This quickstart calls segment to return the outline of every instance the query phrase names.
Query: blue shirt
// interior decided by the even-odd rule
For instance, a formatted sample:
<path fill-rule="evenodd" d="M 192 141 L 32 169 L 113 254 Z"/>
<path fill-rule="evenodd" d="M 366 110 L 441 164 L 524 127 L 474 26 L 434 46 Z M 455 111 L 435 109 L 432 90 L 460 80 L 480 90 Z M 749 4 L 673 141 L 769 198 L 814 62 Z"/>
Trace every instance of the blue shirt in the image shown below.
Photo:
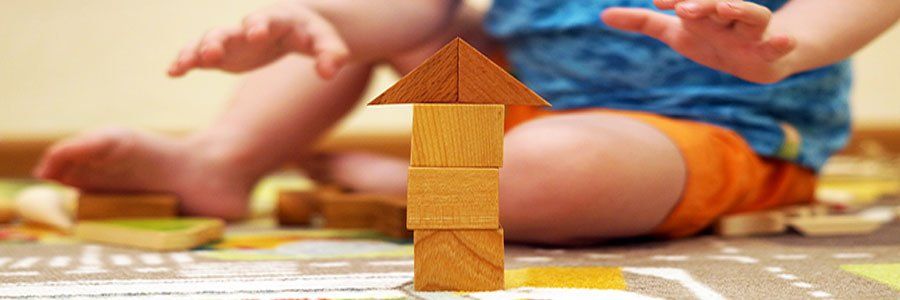
<path fill-rule="evenodd" d="M 829 156 L 844 146 L 849 134 L 850 117 L 847 100 L 851 82 L 851 71 L 848 61 L 797 74 L 775 84 L 754 84 L 698 64 L 682 56 L 664 44 L 647 36 L 619 31 L 604 25 L 598 15 L 607 7 L 641 7 L 655 9 L 651 0 L 551 0 L 529 1 L 495 0 L 487 18 L 486 26 L 489 33 L 506 44 L 508 58 L 517 77 L 551 103 L 554 109 L 569 109 L 593 107 L 645 111 L 676 118 L 696 120 L 726 127 L 739 133 L 759 155 L 790 160 L 814 170 L 819 170 Z M 798 151 L 788 151 L 783 126 L 794 127 L 802 139 Z M 776 11 L 787 0 L 753 1 Z"/>

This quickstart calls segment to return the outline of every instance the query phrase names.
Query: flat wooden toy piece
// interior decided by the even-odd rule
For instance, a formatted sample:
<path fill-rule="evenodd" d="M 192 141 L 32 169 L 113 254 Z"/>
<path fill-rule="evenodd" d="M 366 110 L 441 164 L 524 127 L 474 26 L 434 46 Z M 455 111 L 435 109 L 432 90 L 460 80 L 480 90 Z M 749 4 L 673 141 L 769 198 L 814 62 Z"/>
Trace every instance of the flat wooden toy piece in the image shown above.
<path fill-rule="evenodd" d="M 786 218 L 784 213 L 780 211 L 765 211 L 761 212 L 754 212 L 731 215 L 723 217 L 717 221 L 715 228 L 718 235 L 728 237 L 754 236 L 759 235 L 777 234 L 785 232 L 787 228 Z"/>
<path fill-rule="evenodd" d="M 77 220 L 91 220 L 121 218 L 151 218 L 174 217 L 178 215 L 178 197 L 172 194 L 160 193 L 98 193 L 82 192 L 79 197 L 75 215 Z"/>
<path fill-rule="evenodd" d="M 504 255 L 503 232 L 501 228 L 491 230 L 414 230 L 414 288 L 418 291 L 481 291 L 500 290 L 504 288 Z"/>
<path fill-rule="evenodd" d="M 372 228 L 387 236 L 395 238 L 413 238 L 413 232 L 406 228 L 407 204 L 406 199 L 399 197 L 381 197 L 376 204 L 376 209 L 373 214 L 373 223 Z"/>
<path fill-rule="evenodd" d="M 372 228 L 374 221 L 373 213 L 378 206 L 378 202 L 381 197 L 376 195 L 347 193 L 328 193 L 320 193 L 320 202 L 319 206 L 324 223 L 324 227 L 338 229 L 367 229 Z"/>
<path fill-rule="evenodd" d="M 831 236 L 854 235 L 859 235 L 871 233 L 880 228 L 885 223 L 878 221 L 852 215 L 842 215 L 838 216 L 819 216 L 791 219 L 790 226 L 805 236 Z"/>
<path fill-rule="evenodd" d="M 445 46 L 371 102 L 368 105 L 414 103 L 457 103 L 550 106 L 545 100 L 461 39 L 456 38 Z"/>
<path fill-rule="evenodd" d="M 319 199 L 316 192 L 308 191 L 280 191 L 278 197 L 276 211 L 277 220 L 279 225 L 286 226 L 309 225 L 314 217 L 318 212 L 319 208 Z"/>
<path fill-rule="evenodd" d="M 418 167 L 491 167 L 498 168 L 502 166 L 503 154 L 503 139 L 505 106 L 499 105 L 464 105 L 442 104 L 415 104 L 414 108 L 410 160 L 410 165 Z"/>
<path fill-rule="evenodd" d="M 800 217 L 823 216 L 829 214 L 829 207 L 824 204 L 805 204 L 803 205 L 795 205 L 786 207 L 781 209 L 789 219 L 794 218 Z"/>
<path fill-rule="evenodd" d="M 16 210 L 18 214 L 25 222 L 48 226 L 66 232 L 70 231 L 73 227 L 73 207 L 76 200 L 76 196 L 74 192 L 48 186 L 33 186 L 24 189 L 17 194 L 16 199 Z"/>
<path fill-rule="evenodd" d="M 408 179 L 408 199 L 407 228 L 416 230 L 421 229 L 494 229 L 499 228 L 499 170 L 495 168 L 436 168 L 410 167 Z"/>
<path fill-rule="evenodd" d="M 74 233 L 81 240 L 160 251 L 171 251 L 191 249 L 222 238 L 225 224 L 222 220 L 209 218 L 136 218 L 134 219 L 114 219 L 79 222 Z"/>

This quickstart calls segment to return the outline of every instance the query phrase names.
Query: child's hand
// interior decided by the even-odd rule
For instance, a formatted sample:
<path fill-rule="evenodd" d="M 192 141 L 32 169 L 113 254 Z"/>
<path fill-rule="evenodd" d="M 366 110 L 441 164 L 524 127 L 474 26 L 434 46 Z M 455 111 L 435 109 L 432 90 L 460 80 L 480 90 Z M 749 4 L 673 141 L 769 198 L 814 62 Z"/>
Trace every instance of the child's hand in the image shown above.
<path fill-rule="evenodd" d="M 654 4 L 660 9 L 675 10 L 677 17 L 645 9 L 623 8 L 611 8 L 604 11 L 601 16 L 602 20 L 611 27 L 627 31 L 642 33 L 662 41 L 681 54 L 701 64 L 733 75 L 748 81 L 759 83 L 773 83 L 785 78 L 792 72 L 783 58 L 795 48 L 796 42 L 792 36 L 773 32 L 768 27 L 773 13 L 764 6 L 740 0 L 654 0 Z"/>
<path fill-rule="evenodd" d="M 284 1 L 247 16 L 242 25 L 231 27 L 215 29 L 208 32 L 203 37 L 184 48 L 168 70 L 169 75 L 175 77 L 181 76 L 195 68 L 215 68 L 231 72 L 243 72 L 263 66 L 276 60 L 288 53 L 295 52 L 311 56 L 316 59 L 316 67 L 318 74 L 324 78 L 332 78 L 348 58 L 348 48 L 342 38 L 329 21 L 316 12 L 294 1 Z"/>

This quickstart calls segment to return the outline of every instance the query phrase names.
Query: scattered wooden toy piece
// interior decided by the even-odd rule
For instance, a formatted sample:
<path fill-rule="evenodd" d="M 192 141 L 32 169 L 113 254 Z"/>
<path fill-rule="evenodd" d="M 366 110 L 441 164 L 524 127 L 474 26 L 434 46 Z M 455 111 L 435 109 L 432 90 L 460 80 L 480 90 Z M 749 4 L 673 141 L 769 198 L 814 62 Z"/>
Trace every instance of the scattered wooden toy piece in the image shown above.
<path fill-rule="evenodd" d="M 276 210 L 276 214 L 279 225 L 286 226 L 310 225 L 314 216 L 318 213 L 319 207 L 319 200 L 316 192 L 306 191 L 280 191 L 278 197 Z"/>
<path fill-rule="evenodd" d="M 16 210 L 18 214 L 25 222 L 48 226 L 65 232 L 71 230 L 73 226 L 73 209 L 76 198 L 76 194 L 72 191 L 65 190 L 48 186 L 39 186 L 26 187 L 16 195 Z"/>
<path fill-rule="evenodd" d="M 166 251 L 187 250 L 220 239 L 223 235 L 225 223 L 221 220 L 210 218 L 137 218 L 133 219 L 113 219 L 90 221 L 80 221 L 76 227 L 75 233 L 78 238 L 89 241 L 160 251 Z"/>
<path fill-rule="evenodd" d="M 730 237 L 738 237 L 784 233 L 787 230 L 787 226 L 785 214 L 780 211 L 765 211 L 761 212 L 751 212 L 725 216 L 718 220 L 715 227 L 716 233 L 721 236 Z"/>
<path fill-rule="evenodd" d="M 176 195 L 161 193 L 98 193 L 84 192 L 80 194 L 75 215 L 77 220 L 91 220 L 121 218 L 130 218 L 173 217 L 177 216 L 178 210 L 178 199 Z"/>
<path fill-rule="evenodd" d="M 499 170 L 495 168 L 438 168 L 410 167 L 408 179 L 408 203 L 407 228 L 412 229 L 499 229 Z"/>
<path fill-rule="evenodd" d="M 824 215 L 829 215 L 830 209 L 828 205 L 815 203 L 816 204 L 811 204 L 797 205 L 789 206 L 781 209 L 784 213 L 788 219 L 800 217 L 825 216 Z"/>
<path fill-rule="evenodd" d="M 381 197 L 376 203 L 376 209 L 374 212 L 374 223 L 371 227 L 389 237 L 404 239 L 413 237 L 412 231 L 406 229 L 407 207 L 407 203 L 406 199 L 399 197 Z"/>
<path fill-rule="evenodd" d="M 9 223 L 15 220 L 17 216 L 15 209 L 11 202 L 4 199 L 0 199 L 0 224 L 4 224 Z"/>
<path fill-rule="evenodd" d="M 791 227 L 805 236 L 829 236 L 858 235 L 867 234 L 875 231 L 883 225 L 883 222 L 852 215 L 841 215 L 837 216 L 826 216 L 804 217 L 792 219 L 789 223 Z"/>
<path fill-rule="evenodd" d="M 484 230 L 420 230 L 414 230 L 414 288 L 419 291 L 483 291 L 504 289 L 504 260 L 503 233 L 502 229 Z"/>
<path fill-rule="evenodd" d="M 376 203 L 380 196 L 367 194 L 343 193 L 320 193 L 320 209 L 324 222 L 323 226 L 326 228 L 343 229 L 367 229 L 371 228 L 374 222 L 374 218 L 373 213 L 377 207 Z"/>

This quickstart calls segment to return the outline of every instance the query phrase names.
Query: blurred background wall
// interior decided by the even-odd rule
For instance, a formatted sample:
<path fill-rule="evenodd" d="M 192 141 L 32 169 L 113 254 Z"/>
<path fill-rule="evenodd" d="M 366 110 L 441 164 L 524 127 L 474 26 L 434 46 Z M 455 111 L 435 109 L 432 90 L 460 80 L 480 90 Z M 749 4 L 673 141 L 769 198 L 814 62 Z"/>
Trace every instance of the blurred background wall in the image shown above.
<path fill-rule="evenodd" d="M 211 27 L 237 23 L 249 12 L 274 0 L 6 0 L 0 2 L 0 143 L 56 139 L 79 131 L 111 124 L 172 132 L 184 132 L 205 126 L 221 112 L 238 77 L 217 72 L 196 72 L 176 81 L 165 76 L 166 67 L 184 44 Z M 852 101 L 857 128 L 900 128 L 900 25 L 896 27 L 858 54 L 855 60 L 857 79 Z M 365 109 L 361 108 L 337 129 L 337 137 L 367 135 L 404 136 L 409 130 L 410 114 L 408 108 L 396 107 Z M 397 76 L 384 69 L 379 71 L 367 97 L 371 97 L 387 87 Z M 476 6 L 487 6 L 487 0 L 473 1 Z"/>

